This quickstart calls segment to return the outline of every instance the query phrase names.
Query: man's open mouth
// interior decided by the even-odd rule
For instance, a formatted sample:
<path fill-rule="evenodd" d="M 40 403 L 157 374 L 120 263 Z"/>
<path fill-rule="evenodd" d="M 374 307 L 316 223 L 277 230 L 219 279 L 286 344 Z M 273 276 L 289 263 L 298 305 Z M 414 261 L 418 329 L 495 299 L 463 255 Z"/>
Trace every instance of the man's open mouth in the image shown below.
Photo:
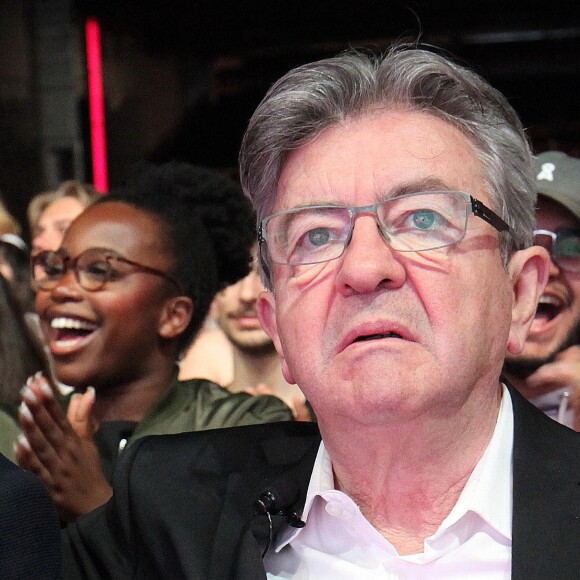
<path fill-rule="evenodd" d="M 535 318 L 549 321 L 556 317 L 562 310 L 565 306 L 562 301 L 555 297 L 551 296 L 542 296 L 538 303 Z"/>
<path fill-rule="evenodd" d="M 390 338 L 397 338 L 402 339 L 402 336 L 400 334 L 393 332 L 381 334 L 374 334 L 362 336 L 357 337 L 354 341 L 355 342 L 381 339 Z"/>

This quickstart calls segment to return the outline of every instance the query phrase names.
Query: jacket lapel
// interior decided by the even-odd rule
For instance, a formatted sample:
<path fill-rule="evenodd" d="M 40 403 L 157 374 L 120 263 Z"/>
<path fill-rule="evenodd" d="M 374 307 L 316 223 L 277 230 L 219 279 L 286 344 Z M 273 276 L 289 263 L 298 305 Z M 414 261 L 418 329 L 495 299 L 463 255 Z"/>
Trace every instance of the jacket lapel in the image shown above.
<path fill-rule="evenodd" d="M 311 436 L 289 437 L 266 439 L 260 443 L 262 450 L 262 460 L 259 465 L 251 464 L 246 471 L 232 473 L 228 476 L 223 506 L 216 533 L 208 578 L 218 580 L 225 578 L 235 578 L 239 580 L 254 580 L 265 575 L 262 560 L 262 553 L 269 541 L 269 527 L 267 517 L 254 515 L 254 503 L 264 489 L 274 482 L 287 478 L 296 482 L 301 490 L 294 509 L 301 511 L 303 507 L 310 476 L 320 440 L 315 429 Z M 276 516 L 273 519 L 273 539 L 284 524 L 284 518 Z"/>
<path fill-rule="evenodd" d="M 540 412 L 516 392 L 510 388 L 514 410 L 513 487 L 512 556 L 512 580 L 526 580 L 552 578 L 578 578 L 580 567 L 580 439 L 578 434 L 560 425 Z"/>

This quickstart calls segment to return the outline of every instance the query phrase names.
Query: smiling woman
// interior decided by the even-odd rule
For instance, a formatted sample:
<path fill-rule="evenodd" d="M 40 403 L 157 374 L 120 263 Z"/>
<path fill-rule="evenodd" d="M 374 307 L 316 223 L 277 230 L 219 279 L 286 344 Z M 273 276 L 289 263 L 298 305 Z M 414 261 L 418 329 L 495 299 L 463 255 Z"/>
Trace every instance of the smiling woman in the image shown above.
<path fill-rule="evenodd" d="M 238 186 L 210 172 L 183 164 L 142 167 L 125 189 L 100 200 L 86 210 L 70 225 L 59 251 L 40 252 L 33 260 L 33 279 L 37 291 L 36 308 L 55 363 L 56 377 L 84 395 L 71 398 L 67 420 L 43 377 L 32 379 L 25 390 L 19 416 L 25 435 L 18 444 L 17 457 L 20 464 L 39 475 L 48 486 L 63 518 L 69 520 L 103 503 L 111 494 L 108 483 L 120 452 L 136 438 L 149 434 L 173 433 L 293 418 L 289 409 L 275 397 L 253 397 L 244 393 L 231 394 L 207 380 L 177 381 L 177 361 L 198 332 L 216 292 L 247 274 L 251 258 L 250 248 L 254 238 L 252 213 Z"/>

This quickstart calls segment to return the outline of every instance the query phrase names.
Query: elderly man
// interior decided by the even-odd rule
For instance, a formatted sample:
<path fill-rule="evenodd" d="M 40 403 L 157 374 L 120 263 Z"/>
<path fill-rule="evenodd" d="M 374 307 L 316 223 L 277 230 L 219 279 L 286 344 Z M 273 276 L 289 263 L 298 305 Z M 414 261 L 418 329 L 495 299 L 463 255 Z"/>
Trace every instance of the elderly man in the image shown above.
<path fill-rule="evenodd" d="M 504 376 L 527 398 L 552 418 L 575 429 L 580 431 L 580 178 L 580 160 L 556 151 L 547 151 L 535 157 L 536 189 L 539 195 L 536 214 L 537 226 L 535 241 L 549 250 L 551 258 L 548 283 L 539 303 L 537 312 L 522 352 L 516 355 L 508 355 L 504 368 Z"/>
<path fill-rule="evenodd" d="M 379 59 L 355 52 L 294 69 L 273 86 L 252 117 L 241 150 L 241 181 L 255 204 L 260 226 L 260 259 L 268 291 L 258 298 L 259 316 L 282 358 L 285 378 L 300 385 L 320 423 L 290 423 L 141 440 L 130 449 L 118 474 L 112 503 L 80 520 L 66 533 L 67 575 L 155 578 L 333 578 L 481 578 L 492 579 L 577 578 L 580 565 L 580 441 L 578 435 L 546 417 L 499 380 L 506 349 L 513 354 L 521 351 L 548 273 L 548 255 L 543 247 L 531 246 L 535 197 L 530 153 L 519 120 L 505 99 L 475 74 L 435 54 L 415 48 L 396 48 Z"/>

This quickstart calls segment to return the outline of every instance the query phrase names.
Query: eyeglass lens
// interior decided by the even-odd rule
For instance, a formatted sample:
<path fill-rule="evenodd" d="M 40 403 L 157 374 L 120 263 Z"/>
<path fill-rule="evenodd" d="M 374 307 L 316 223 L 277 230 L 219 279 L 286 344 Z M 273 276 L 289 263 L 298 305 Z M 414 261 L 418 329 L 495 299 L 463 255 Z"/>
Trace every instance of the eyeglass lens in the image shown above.
<path fill-rule="evenodd" d="M 33 274 L 34 281 L 38 287 L 46 289 L 54 288 L 70 268 L 74 269 L 75 276 L 79 284 L 87 290 L 94 290 L 103 286 L 109 279 L 112 273 L 112 267 L 110 263 L 110 256 L 98 250 L 87 250 L 74 259 L 57 252 L 43 252 L 34 259 Z"/>
<path fill-rule="evenodd" d="M 536 244 L 545 247 L 549 252 L 551 256 L 563 269 L 571 271 L 580 271 L 580 230 L 570 229 L 562 230 L 555 233 L 541 230 L 535 232 L 534 240 Z"/>
<path fill-rule="evenodd" d="M 374 214 L 382 233 L 393 249 L 404 252 L 434 249 L 448 246 L 460 241 L 465 233 L 467 219 L 466 198 L 460 192 L 429 192 L 396 197 L 379 204 L 357 208 L 331 207 L 308 207 L 277 214 L 267 219 L 265 235 L 272 261 L 294 265 L 323 262 L 338 258 L 343 252 L 350 239 L 355 216 L 360 213 Z"/>

